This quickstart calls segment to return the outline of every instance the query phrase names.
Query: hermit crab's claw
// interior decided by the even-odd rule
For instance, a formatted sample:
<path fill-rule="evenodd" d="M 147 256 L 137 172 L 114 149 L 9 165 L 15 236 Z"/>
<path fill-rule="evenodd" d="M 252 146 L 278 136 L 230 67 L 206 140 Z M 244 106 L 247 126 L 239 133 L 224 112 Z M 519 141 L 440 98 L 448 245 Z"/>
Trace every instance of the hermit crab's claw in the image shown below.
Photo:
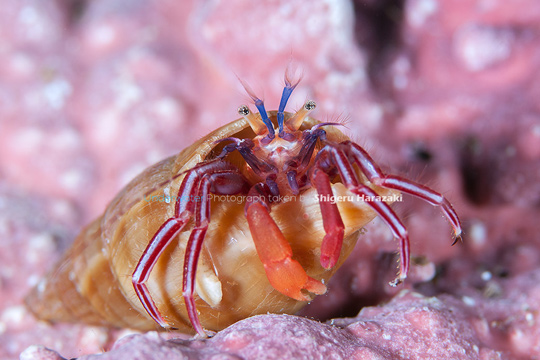
<path fill-rule="evenodd" d="M 258 254 L 264 266 L 267 277 L 271 285 L 277 290 L 283 294 L 299 301 L 311 301 L 310 297 L 303 292 L 307 291 L 318 295 L 326 293 L 326 286 L 319 281 L 308 276 L 300 264 L 296 260 L 292 259 L 292 249 L 276 224 L 271 217 L 267 208 L 259 202 L 255 202 L 246 208 L 246 213 L 251 233 L 257 249 Z"/>
<path fill-rule="evenodd" d="M 322 266 L 326 269 L 332 269 L 336 264 L 340 255 L 343 241 L 344 231 L 344 225 L 336 203 L 325 199 L 330 199 L 333 195 L 330 178 L 324 171 L 320 171 L 320 169 L 316 169 L 312 175 L 312 183 L 316 188 L 321 200 L 319 202 L 323 219 L 323 225 L 326 233 L 321 246 L 321 254 L 320 261 Z"/>

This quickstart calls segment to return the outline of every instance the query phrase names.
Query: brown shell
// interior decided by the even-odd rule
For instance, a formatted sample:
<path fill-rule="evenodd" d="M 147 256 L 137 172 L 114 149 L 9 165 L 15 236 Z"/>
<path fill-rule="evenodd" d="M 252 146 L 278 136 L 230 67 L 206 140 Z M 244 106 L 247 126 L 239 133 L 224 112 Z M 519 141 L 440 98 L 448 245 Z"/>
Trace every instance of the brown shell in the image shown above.
<path fill-rule="evenodd" d="M 144 249 L 161 224 L 174 213 L 174 201 L 166 202 L 163 195 L 176 195 L 186 171 L 206 159 L 212 158 L 223 146 L 214 142 L 227 137 L 250 138 L 255 136 L 244 119 L 239 119 L 216 130 L 179 153 L 150 167 L 128 184 L 109 205 L 103 214 L 82 231 L 58 264 L 36 287 L 27 298 L 27 305 L 40 319 L 52 321 L 84 322 L 89 324 L 133 328 L 143 330 L 155 330 L 159 327 L 146 312 L 135 294 L 131 280 L 132 273 Z M 244 205 L 239 197 L 225 201 L 212 200 L 211 219 L 197 273 L 196 303 L 203 327 L 210 330 L 220 330 L 237 321 L 253 315 L 267 313 L 294 313 L 307 304 L 290 298 L 276 291 L 267 280 L 263 266 L 257 255 L 244 214 Z M 272 206 L 272 216 L 293 248 L 294 258 L 300 262 L 309 275 L 326 283 L 352 251 L 361 228 L 376 216 L 370 207 L 362 202 L 338 202 L 346 229 L 341 257 L 336 267 L 326 271 L 319 263 L 320 249 L 324 231 L 315 189 L 311 188 L 303 192 L 300 201 L 283 202 Z M 185 248 L 192 226 L 188 226 L 166 250 L 151 273 L 147 285 L 159 309 L 171 326 L 186 332 L 193 332 L 186 311 L 182 295 L 182 273 Z M 334 127 L 327 127 L 327 138 L 334 141 L 342 141 L 348 138 Z M 334 195 L 351 195 L 341 183 L 333 185 Z M 308 117 L 301 128 L 310 128 L 319 122 Z M 242 159 L 233 153 L 228 160 L 242 166 Z M 388 190 L 377 188 L 379 194 L 389 194 Z M 270 117 L 275 121 L 275 112 L 269 112 Z"/>

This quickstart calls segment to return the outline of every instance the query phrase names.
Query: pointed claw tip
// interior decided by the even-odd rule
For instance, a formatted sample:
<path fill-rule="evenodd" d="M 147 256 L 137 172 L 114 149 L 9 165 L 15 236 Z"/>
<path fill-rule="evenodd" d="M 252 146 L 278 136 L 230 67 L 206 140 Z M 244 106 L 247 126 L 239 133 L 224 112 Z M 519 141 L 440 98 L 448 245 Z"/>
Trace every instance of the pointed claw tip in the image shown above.
<path fill-rule="evenodd" d="M 173 331 L 177 329 L 167 323 L 162 317 L 158 322 L 156 319 L 156 321 L 160 327 L 161 327 L 167 331 Z"/>
<path fill-rule="evenodd" d="M 200 329 L 202 330 L 198 331 L 197 332 L 194 336 L 194 340 L 204 340 L 212 337 L 216 335 L 216 332 L 208 330 Z"/>
<path fill-rule="evenodd" d="M 399 285 L 403 283 L 406 278 L 406 276 L 398 276 L 397 278 L 390 282 L 389 281 L 389 285 L 393 287 L 397 287 Z"/>
<path fill-rule="evenodd" d="M 462 235 L 461 231 L 460 233 L 459 233 L 455 235 L 453 243 L 450 245 L 453 246 L 459 241 L 459 242 L 463 242 Z"/>

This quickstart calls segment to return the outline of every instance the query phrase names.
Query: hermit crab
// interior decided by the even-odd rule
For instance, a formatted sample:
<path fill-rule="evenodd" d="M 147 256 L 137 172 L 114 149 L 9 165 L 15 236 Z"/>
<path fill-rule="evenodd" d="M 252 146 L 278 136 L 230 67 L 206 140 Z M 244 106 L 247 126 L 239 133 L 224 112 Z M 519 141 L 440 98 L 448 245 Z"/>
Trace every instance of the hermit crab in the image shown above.
<path fill-rule="evenodd" d="M 124 188 L 109 205 L 103 214 L 83 230 L 55 269 L 37 285 L 27 299 L 28 306 L 39 318 L 52 321 L 74 321 L 147 330 L 159 327 L 206 335 L 252 315 L 264 313 L 295 313 L 315 295 L 325 294 L 327 282 L 352 250 L 363 226 L 379 214 L 400 242 L 400 268 L 397 278 L 390 284 L 395 286 L 408 276 L 410 251 L 407 230 L 389 205 L 396 195 L 404 193 L 416 196 L 440 208 L 454 229 L 456 241 L 460 237 L 461 227 L 458 217 L 448 200 L 435 191 L 406 179 L 384 173 L 365 150 L 338 130 L 339 123 L 320 122 L 308 116 L 316 105 L 309 100 L 295 113 L 285 112 L 287 101 L 300 80 L 289 69 L 285 75 L 285 85 L 278 110 L 267 112 L 263 102 L 248 86 L 244 85 L 258 111 L 257 115 L 244 105 L 239 108 L 240 118 L 212 132 L 175 156 L 166 159 L 147 169 Z"/>

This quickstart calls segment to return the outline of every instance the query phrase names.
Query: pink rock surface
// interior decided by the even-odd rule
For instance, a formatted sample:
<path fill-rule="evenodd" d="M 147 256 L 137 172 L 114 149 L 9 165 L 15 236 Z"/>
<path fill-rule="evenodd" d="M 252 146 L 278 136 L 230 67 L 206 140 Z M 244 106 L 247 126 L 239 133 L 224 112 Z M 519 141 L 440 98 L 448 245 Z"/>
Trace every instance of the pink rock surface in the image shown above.
<path fill-rule="evenodd" d="M 540 358 L 539 293 L 540 116 L 539 41 L 540 6 L 535 0 L 487 1 L 432 0 L 331 2 L 278 1 L 262 4 L 238 0 L 223 2 L 156 0 L 138 1 L 119 0 L 71 1 L 5 0 L 0 13 L 0 204 L 0 358 L 44 359 L 71 358 L 108 350 L 110 358 L 276 358 L 390 358 L 523 359 Z M 143 334 L 114 341 L 128 332 L 68 324 L 49 325 L 36 321 L 21 303 L 24 296 L 62 253 L 78 230 L 101 212 L 117 191 L 142 169 L 168 155 L 176 153 L 207 132 L 236 118 L 236 106 L 249 101 L 235 76 L 245 79 L 271 108 L 278 104 L 284 70 L 291 57 L 304 71 L 304 78 L 291 99 L 290 108 L 297 108 L 309 97 L 318 101 L 317 119 L 348 118 L 348 131 L 387 170 L 425 183 L 446 194 L 464 221 L 465 241 L 451 248 L 450 228 L 438 210 L 410 198 L 394 206 L 409 228 L 414 261 L 409 280 L 398 290 L 386 284 L 395 276 L 397 244 L 379 219 L 368 225 L 354 252 L 330 283 L 329 292 L 314 301 L 300 313 L 308 318 L 278 315 L 258 316 L 238 323 L 205 341 L 168 340 L 181 334 Z M 322 324 L 309 318 L 335 321 Z"/>
<path fill-rule="evenodd" d="M 441 295 L 437 297 L 425 297 L 418 293 L 404 290 L 383 306 L 364 308 L 356 317 L 336 319 L 324 324 L 302 317 L 287 315 L 260 315 L 241 321 L 222 331 L 212 338 L 205 340 L 165 340 L 157 332 L 125 337 L 118 341 L 108 353 L 99 356 L 91 355 L 80 357 L 85 360 L 98 359 L 116 359 L 122 357 L 133 359 L 182 359 L 186 357 L 204 359 L 403 359 L 501 359 L 512 353 L 512 359 L 528 359 L 536 357 L 540 349 L 538 339 L 540 332 L 536 322 L 540 304 L 540 270 L 517 276 L 514 280 L 491 281 L 491 287 L 498 287 L 500 292 L 495 295 L 473 293 L 459 297 L 452 295 Z M 44 348 L 31 347 L 23 352 L 41 359 L 56 358 L 57 354 Z"/>

